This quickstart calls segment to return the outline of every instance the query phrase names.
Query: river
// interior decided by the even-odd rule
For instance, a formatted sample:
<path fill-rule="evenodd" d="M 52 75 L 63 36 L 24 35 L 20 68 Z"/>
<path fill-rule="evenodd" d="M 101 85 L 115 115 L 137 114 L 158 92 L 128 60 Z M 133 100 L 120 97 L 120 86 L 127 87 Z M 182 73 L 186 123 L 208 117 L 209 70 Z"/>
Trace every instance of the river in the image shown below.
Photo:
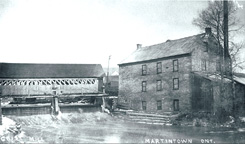
<path fill-rule="evenodd" d="M 26 142 L 38 142 L 38 141 L 46 143 L 245 143 L 245 133 L 221 128 L 217 129 L 202 127 L 165 126 L 159 125 L 138 124 L 121 120 L 123 119 L 107 116 L 99 113 L 94 115 L 90 114 L 89 116 L 73 115 L 67 115 L 64 119 L 64 116 L 60 121 L 52 122 L 49 121 L 49 116 L 46 115 L 46 119 L 42 116 L 35 117 L 33 116 L 29 116 L 18 118 L 11 117 L 22 124 L 22 129 L 26 136 L 23 140 Z"/>

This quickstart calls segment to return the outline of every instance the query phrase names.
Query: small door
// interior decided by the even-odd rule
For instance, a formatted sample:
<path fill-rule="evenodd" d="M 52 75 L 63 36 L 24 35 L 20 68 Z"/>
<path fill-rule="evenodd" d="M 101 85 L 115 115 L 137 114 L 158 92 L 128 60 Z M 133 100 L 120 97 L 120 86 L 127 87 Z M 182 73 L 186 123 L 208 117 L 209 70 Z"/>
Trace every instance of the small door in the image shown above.
<path fill-rule="evenodd" d="M 174 111 L 179 111 L 179 101 L 180 100 L 176 99 L 174 100 L 173 101 L 173 107 Z"/>

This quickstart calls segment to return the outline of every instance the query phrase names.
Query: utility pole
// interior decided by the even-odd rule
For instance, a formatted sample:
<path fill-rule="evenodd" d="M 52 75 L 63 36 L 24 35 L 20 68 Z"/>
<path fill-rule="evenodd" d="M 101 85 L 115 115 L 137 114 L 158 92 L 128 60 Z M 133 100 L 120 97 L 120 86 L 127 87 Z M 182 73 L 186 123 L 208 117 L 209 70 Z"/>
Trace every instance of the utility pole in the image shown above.
<path fill-rule="evenodd" d="M 232 106 L 233 106 L 232 108 L 233 116 L 235 116 L 235 85 L 233 76 L 232 61 L 232 60 L 229 53 L 229 42 L 228 25 L 228 12 L 229 14 L 228 7 L 228 0 L 224 0 L 223 2 L 224 16 L 223 22 L 224 24 L 224 50 L 225 66 L 225 73 L 228 78 L 230 77 L 232 82 Z"/>
<path fill-rule="evenodd" d="M 217 23 L 217 37 L 218 43 L 219 55 L 219 59 L 220 75 L 221 79 L 219 83 L 220 94 L 219 98 L 221 104 L 222 103 L 224 95 L 224 50 L 221 45 L 220 36 L 221 38 L 220 33 L 220 23 Z M 222 15 L 221 11 L 218 11 L 218 21 L 220 21 L 221 13 Z"/>
<path fill-rule="evenodd" d="M 108 65 L 107 74 L 107 78 L 106 85 L 108 89 L 109 77 L 109 63 L 111 58 L 111 54 L 108 59 Z"/>
<path fill-rule="evenodd" d="M 224 0 L 223 2 L 224 16 L 223 22 L 224 24 L 224 55 L 226 64 L 229 62 L 227 61 L 229 56 L 229 52 L 228 37 L 228 0 Z M 229 71 L 227 65 L 225 67 L 226 74 L 228 74 L 227 71 Z"/>
<path fill-rule="evenodd" d="M 108 61 L 108 65 L 107 74 L 106 87 L 105 87 L 107 91 L 109 87 L 108 82 L 109 84 L 109 64 L 111 57 L 111 55 L 109 55 Z M 106 107 L 106 103 L 105 98 L 106 97 L 102 96 L 102 102 L 101 109 L 102 107 L 102 112 L 105 112 Z"/>

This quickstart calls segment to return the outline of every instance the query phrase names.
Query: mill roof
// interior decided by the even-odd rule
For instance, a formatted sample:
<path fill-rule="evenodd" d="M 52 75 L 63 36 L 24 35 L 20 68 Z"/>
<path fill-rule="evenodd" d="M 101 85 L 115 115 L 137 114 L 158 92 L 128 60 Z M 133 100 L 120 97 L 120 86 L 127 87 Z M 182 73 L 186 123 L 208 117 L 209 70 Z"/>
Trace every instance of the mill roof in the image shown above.
<path fill-rule="evenodd" d="M 161 58 L 166 58 L 168 57 L 181 55 L 191 53 L 194 49 L 195 48 L 202 47 L 206 46 L 204 45 L 205 33 L 201 34 L 200 34 L 183 38 L 174 40 L 167 40 L 166 42 L 154 45 L 143 47 L 136 50 L 129 56 L 118 65 L 125 64 L 139 62 L 145 61 L 158 59 Z"/>
<path fill-rule="evenodd" d="M 0 63 L 0 78 L 90 78 L 101 77 L 105 76 L 105 74 L 101 65 L 102 64 L 48 64 L 28 63 Z"/>

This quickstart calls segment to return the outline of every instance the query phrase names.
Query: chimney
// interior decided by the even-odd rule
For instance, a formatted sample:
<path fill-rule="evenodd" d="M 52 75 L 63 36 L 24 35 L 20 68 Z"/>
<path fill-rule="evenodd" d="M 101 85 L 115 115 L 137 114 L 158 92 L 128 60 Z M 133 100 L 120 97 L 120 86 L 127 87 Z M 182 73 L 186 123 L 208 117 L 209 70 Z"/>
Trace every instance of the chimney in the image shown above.
<path fill-rule="evenodd" d="M 206 30 L 205 31 L 206 35 L 211 35 L 211 29 L 212 28 L 208 27 L 204 29 Z"/>
<path fill-rule="evenodd" d="M 137 50 L 141 48 L 142 46 L 142 44 L 137 44 Z"/>

